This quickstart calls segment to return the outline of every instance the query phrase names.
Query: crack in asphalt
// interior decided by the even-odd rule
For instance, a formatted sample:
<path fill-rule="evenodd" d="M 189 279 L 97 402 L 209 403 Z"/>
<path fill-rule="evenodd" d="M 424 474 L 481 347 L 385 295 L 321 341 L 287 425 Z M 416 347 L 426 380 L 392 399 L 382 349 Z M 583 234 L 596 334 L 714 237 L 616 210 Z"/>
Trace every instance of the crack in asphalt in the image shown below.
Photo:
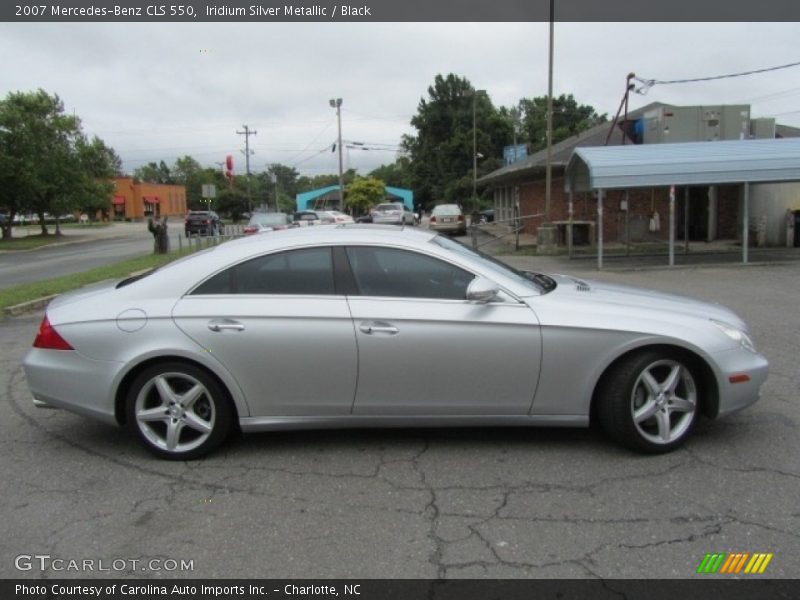
<path fill-rule="evenodd" d="M 6 385 L 6 396 L 13 411 L 28 425 L 66 446 L 140 475 L 163 480 L 162 491 L 135 499 L 127 508 L 134 526 L 146 528 L 159 512 L 178 505 L 178 496 L 195 490 L 208 505 L 197 508 L 180 501 L 180 511 L 205 515 L 214 510 L 214 500 L 225 495 L 246 494 L 259 499 L 273 498 L 296 503 L 304 499 L 291 492 L 265 490 L 259 482 L 264 474 L 279 474 L 292 477 L 358 481 L 376 481 L 396 492 L 423 492 L 419 510 L 364 502 L 351 505 L 359 509 L 381 510 L 422 517 L 427 525 L 427 537 L 430 547 L 427 560 L 437 579 L 446 579 L 466 570 L 478 568 L 486 572 L 498 567 L 536 572 L 546 568 L 568 567 L 579 570 L 587 577 L 605 579 L 597 559 L 605 553 L 615 550 L 637 550 L 713 539 L 732 523 L 799 538 L 799 534 L 756 520 L 737 516 L 734 511 L 719 516 L 709 507 L 707 515 L 698 514 L 656 518 L 626 517 L 588 517 L 542 515 L 518 516 L 510 513 L 510 501 L 516 495 L 571 493 L 594 499 L 603 493 L 598 489 L 623 483 L 658 479 L 696 465 L 742 474 L 764 473 L 795 480 L 800 474 L 773 467 L 721 465 L 689 449 L 676 453 L 672 462 L 655 471 L 600 477 L 595 481 L 578 483 L 560 483 L 529 481 L 482 484 L 437 485 L 425 465 L 434 448 L 428 436 L 413 436 L 408 439 L 418 448 L 380 449 L 373 464 L 362 472 L 350 471 L 334 473 L 320 469 L 282 466 L 230 464 L 237 452 L 229 447 L 222 448 L 215 462 L 195 461 L 168 464 L 171 471 L 166 471 L 92 448 L 46 426 L 47 419 L 36 419 L 21 408 L 14 393 L 23 371 L 19 367 L 13 371 Z M 641 543 L 627 541 L 596 545 L 590 550 L 540 562 L 510 558 L 492 538 L 492 526 L 503 522 L 513 524 L 617 525 L 621 527 L 663 523 L 687 527 L 701 526 L 698 530 Z M 442 494 L 461 493 L 497 494 L 489 510 L 464 512 L 442 508 Z M 49 549 L 54 555 L 71 528 L 118 516 L 116 512 L 100 511 L 80 519 L 73 519 L 49 531 Z M 476 541 L 486 553 L 486 558 L 458 561 L 447 561 L 448 550 L 454 545 Z M 77 487 L 48 486 L 26 481 L 33 494 L 79 495 L 83 490 Z M 447 519 L 464 519 L 463 535 L 446 535 L 442 530 Z M 393 467 L 410 464 L 413 481 L 400 481 Z M 327 503 L 317 498 L 317 506 L 298 510 L 324 513 Z M 211 482 L 206 477 L 215 471 L 225 471 Z M 774 421 L 776 416 L 759 416 L 760 421 Z M 610 587 L 609 591 L 623 596 Z"/>

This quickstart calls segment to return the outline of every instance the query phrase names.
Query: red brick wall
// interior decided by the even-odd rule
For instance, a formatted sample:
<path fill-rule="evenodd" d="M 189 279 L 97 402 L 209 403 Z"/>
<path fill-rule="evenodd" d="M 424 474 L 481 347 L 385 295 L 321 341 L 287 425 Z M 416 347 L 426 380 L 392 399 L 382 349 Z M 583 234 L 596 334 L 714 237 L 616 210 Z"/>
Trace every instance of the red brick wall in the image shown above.
<path fill-rule="evenodd" d="M 637 237 L 649 240 L 669 240 L 669 187 L 635 189 L 628 191 L 628 199 L 631 239 L 637 242 Z M 718 196 L 718 224 L 717 239 L 736 239 L 739 235 L 737 222 L 739 195 L 739 186 L 720 186 Z M 607 242 L 624 241 L 626 211 L 620 210 L 620 202 L 625 196 L 625 191 L 611 190 L 604 192 L 603 209 L 603 238 Z M 544 178 L 519 184 L 520 212 L 522 217 L 544 213 L 545 208 L 545 183 Z M 550 221 L 568 221 L 568 195 L 564 190 L 564 178 L 553 177 L 551 189 L 551 206 Z M 575 193 L 573 199 L 573 220 L 597 222 L 597 199 L 592 193 Z M 685 188 L 678 187 L 675 194 L 676 198 L 675 209 L 676 237 L 682 239 L 684 211 Z M 525 219 L 524 232 L 535 234 L 540 224 L 545 221 L 544 217 Z M 654 211 L 660 215 L 660 231 L 649 232 L 649 222 Z"/>

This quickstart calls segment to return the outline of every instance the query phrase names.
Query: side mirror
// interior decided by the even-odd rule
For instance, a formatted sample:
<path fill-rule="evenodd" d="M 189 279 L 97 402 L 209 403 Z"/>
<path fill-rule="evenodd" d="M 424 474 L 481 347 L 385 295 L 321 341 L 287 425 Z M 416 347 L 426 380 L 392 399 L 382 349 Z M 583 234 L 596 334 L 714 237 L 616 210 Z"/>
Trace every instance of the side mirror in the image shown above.
<path fill-rule="evenodd" d="M 469 285 L 466 292 L 466 300 L 482 304 L 488 303 L 500 299 L 499 295 L 500 291 L 498 286 L 487 278 L 478 276 Z"/>

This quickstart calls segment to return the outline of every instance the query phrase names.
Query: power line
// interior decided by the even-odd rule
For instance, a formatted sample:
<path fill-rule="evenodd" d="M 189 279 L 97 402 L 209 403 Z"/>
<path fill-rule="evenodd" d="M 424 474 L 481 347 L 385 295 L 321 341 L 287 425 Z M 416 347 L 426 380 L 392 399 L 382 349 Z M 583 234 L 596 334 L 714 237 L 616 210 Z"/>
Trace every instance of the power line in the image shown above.
<path fill-rule="evenodd" d="M 643 87 L 637 89 L 636 92 L 642 94 L 646 94 L 649 89 L 656 85 L 661 85 L 702 82 L 730 78 L 734 78 L 769 72 L 799 66 L 800 62 L 794 62 L 787 64 L 765 68 L 737 73 L 704 77 L 698 78 L 674 80 L 666 80 L 646 79 L 634 77 L 635 80 L 642 84 Z"/>

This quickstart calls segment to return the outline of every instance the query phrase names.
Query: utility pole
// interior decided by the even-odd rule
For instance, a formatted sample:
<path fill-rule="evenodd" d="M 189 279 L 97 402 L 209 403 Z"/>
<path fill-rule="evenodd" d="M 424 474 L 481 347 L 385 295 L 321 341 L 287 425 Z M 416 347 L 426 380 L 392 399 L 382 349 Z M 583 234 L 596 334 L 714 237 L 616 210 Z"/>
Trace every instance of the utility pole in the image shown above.
<path fill-rule="evenodd" d="M 545 199 L 545 221 L 549 221 L 550 216 L 551 200 L 552 174 L 552 132 L 553 110 L 553 65 L 554 43 L 554 0 L 550 0 L 549 58 L 548 83 L 547 112 L 547 141 L 546 168 Z"/>
<path fill-rule="evenodd" d="M 249 129 L 248 125 L 243 125 L 244 131 L 236 131 L 237 134 L 245 136 L 245 143 L 246 147 L 244 152 L 246 159 L 246 172 L 248 196 L 248 212 L 252 213 L 252 209 L 250 181 L 250 158 L 251 152 L 249 148 L 249 135 L 257 135 L 257 131 Z"/>
<path fill-rule="evenodd" d="M 341 112 L 342 98 L 338 98 L 336 99 L 330 99 L 329 103 L 331 107 L 336 108 L 336 112 L 338 125 L 338 151 L 339 173 L 339 183 L 340 203 L 339 210 L 344 211 L 343 169 L 342 146 L 341 121 Z"/>

